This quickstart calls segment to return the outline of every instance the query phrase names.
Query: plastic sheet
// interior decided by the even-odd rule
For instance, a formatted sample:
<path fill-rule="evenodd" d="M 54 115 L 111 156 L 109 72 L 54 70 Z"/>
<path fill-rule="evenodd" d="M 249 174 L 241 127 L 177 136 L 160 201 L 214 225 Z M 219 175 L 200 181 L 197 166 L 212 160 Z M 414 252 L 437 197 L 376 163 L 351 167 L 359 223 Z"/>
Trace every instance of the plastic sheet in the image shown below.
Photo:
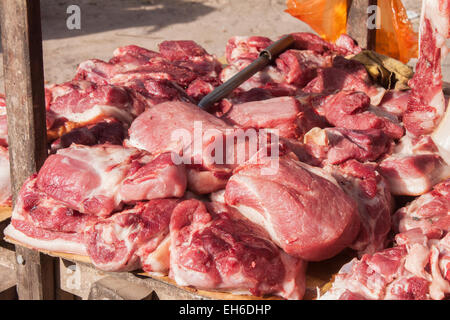
<path fill-rule="evenodd" d="M 418 53 L 418 35 L 414 31 L 401 0 L 382 0 L 378 2 L 381 24 L 381 28 L 377 30 L 376 41 L 376 51 L 406 63 L 412 58 L 417 57 Z M 317 33 L 325 39 L 333 42 L 342 34 L 346 32 L 347 18 L 347 0 L 287 0 L 287 8 L 286 12 L 310 25 Z"/>
<path fill-rule="evenodd" d="M 376 51 L 380 53 L 397 59 L 405 63 L 407 63 L 410 59 L 418 56 L 418 35 L 413 30 L 412 25 L 407 16 L 407 14 L 401 0 L 383 0 L 378 2 L 381 14 L 381 29 L 377 30 L 376 39 Z"/>
<path fill-rule="evenodd" d="M 287 8 L 286 12 L 308 24 L 312 28 L 323 38 L 326 40 L 334 42 L 338 39 L 340 35 L 346 32 L 347 14 L 347 0 L 287 0 Z"/>

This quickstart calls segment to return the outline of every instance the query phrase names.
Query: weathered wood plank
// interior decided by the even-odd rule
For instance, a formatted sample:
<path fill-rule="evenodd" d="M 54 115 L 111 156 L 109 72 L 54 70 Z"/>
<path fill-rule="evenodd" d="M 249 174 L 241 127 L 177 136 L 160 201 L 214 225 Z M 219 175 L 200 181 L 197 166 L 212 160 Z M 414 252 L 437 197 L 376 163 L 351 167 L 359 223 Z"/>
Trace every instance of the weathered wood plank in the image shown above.
<path fill-rule="evenodd" d="M 347 33 L 358 42 L 361 47 L 366 48 L 370 50 L 374 50 L 376 42 L 376 29 L 372 28 L 368 28 L 368 24 L 370 13 L 368 13 L 368 9 L 370 6 L 377 5 L 378 1 L 376 0 L 348 0 L 349 6 L 347 29 Z"/>
<path fill-rule="evenodd" d="M 134 285 L 129 282 L 125 280 L 109 276 L 96 281 L 92 284 L 89 293 L 88 300 L 153 300 L 153 291 L 150 289 L 143 286 Z"/>
<path fill-rule="evenodd" d="M 11 173 L 13 200 L 15 199 L 24 181 L 41 167 L 47 156 L 45 110 L 45 100 L 40 5 L 40 0 L 0 0 L 2 40 L 4 63 L 4 73 L 8 121 L 9 147 L 11 166 Z M 16 246 L 17 259 L 24 262 L 17 267 L 18 292 L 20 299 L 54 299 L 53 259 L 22 247 Z"/>
<path fill-rule="evenodd" d="M 151 275 L 147 273 L 132 272 L 124 273 L 106 272 L 96 269 L 90 262 L 89 257 L 82 256 L 71 254 L 39 250 L 42 252 L 51 256 L 61 258 L 60 269 L 60 284 L 62 289 L 84 299 L 88 299 L 90 291 L 90 286 L 94 283 L 106 277 L 112 277 L 122 279 L 136 285 L 148 288 L 154 292 L 152 298 L 162 300 L 202 300 L 206 299 L 223 300 L 268 300 L 281 299 L 277 297 L 264 298 L 245 295 L 236 295 L 229 293 L 200 290 L 190 287 L 180 287 L 173 280 L 166 276 L 161 276 Z M 354 258 L 354 254 L 350 251 L 345 251 L 331 260 L 318 263 L 311 263 L 307 273 L 307 288 L 304 299 L 309 300 L 315 299 L 317 294 L 317 288 L 321 288 L 321 293 L 326 293 L 322 289 L 326 289 L 333 277 L 343 265 L 347 263 Z M 7 238 L 6 241 L 19 245 L 20 243 L 13 239 Z"/>
<path fill-rule="evenodd" d="M 12 208 L 10 207 L 4 207 L 0 206 L 0 222 L 6 221 L 10 219 L 12 214 Z"/>
<path fill-rule="evenodd" d="M 0 266 L 1 266 L 14 270 L 16 269 L 16 260 L 14 251 L 10 250 L 6 248 L 0 247 Z"/>
<path fill-rule="evenodd" d="M 53 300 L 55 296 L 54 267 L 54 258 L 40 253 L 37 251 L 16 245 L 17 271 L 16 269 L 18 295 L 21 300 Z"/>
<path fill-rule="evenodd" d="M 11 165 L 11 172 L 13 196 L 16 196 L 24 181 L 41 167 L 47 157 L 46 136 L 44 79 L 40 11 L 40 0 L 1 0 L 1 19 L 2 41 L 4 53 L 4 73 L 8 120 L 9 145 Z"/>
<path fill-rule="evenodd" d="M 9 207 L 1 207 L 0 205 L 0 256 L 2 252 L 2 249 L 5 249 L 14 250 L 13 246 L 10 244 L 4 241 L 3 236 L 4 229 L 7 227 L 10 222 L 11 215 L 13 210 Z M 0 264 L 2 260 L 2 259 L 1 255 L 0 258 Z"/>
<path fill-rule="evenodd" d="M 15 299 L 17 298 L 16 287 L 16 279 L 15 274 L 13 269 L 7 268 L 3 266 L 0 266 L 0 300 L 8 300 Z"/>

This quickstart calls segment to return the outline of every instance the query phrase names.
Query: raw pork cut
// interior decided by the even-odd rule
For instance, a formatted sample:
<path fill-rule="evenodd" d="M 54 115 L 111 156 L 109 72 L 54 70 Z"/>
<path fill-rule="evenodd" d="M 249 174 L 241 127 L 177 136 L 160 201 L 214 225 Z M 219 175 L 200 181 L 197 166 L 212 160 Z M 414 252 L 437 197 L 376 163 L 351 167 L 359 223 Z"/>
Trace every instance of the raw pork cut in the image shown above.
<path fill-rule="evenodd" d="M 391 191 L 394 195 L 405 195 L 414 196 L 421 195 L 429 191 L 436 184 L 450 177 L 450 167 L 441 156 L 437 147 L 430 136 L 423 136 L 420 138 L 412 138 L 406 135 L 395 148 L 393 154 L 385 159 L 380 163 L 379 170 L 381 174 L 385 177 L 389 184 Z"/>
<path fill-rule="evenodd" d="M 51 149 L 54 154 L 57 150 L 67 148 L 74 144 L 89 146 L 104 144 L 122 145 L 127 133 L 124 125 L 118 121 L 111 119 L 107 119 L 107 120 L 91 125 L 74 129 L 71 131 L 63 135 L 52 143 Z"/>
<path fill-rule="evenodd" d="M 98 220 L 95 216 L 86 215 L 67 207 L 62 203 L 49 197 L 46 193 L 40 191 L 37 185 L 37 175 L 32 175 L 24 184 L 21 190 L 13 212 L 13 220 L 21 220 L 39 228 L 51 231 L 70 233 L 82 233 L 84 229 Z"/>
<path fill-rule="evenodd" d="M 348 160 L 355 159 L 362 162 L 371 161 L 375 161 L 391 150 L 392 140 L 384 134 L 382 130 L 377 129 L 361 130 L 350 130 L 342 128 L 328 128 L 322 129 L 318 128 L 314 128 L 304 135 L 304 142 L 310 149 L 309 153 L 313 155 L 316 159 L 323 164 L 340 164 Z"/>
<path fill-rule="evenodd" d="M 358 54 L 362 52 L 362 48 L 358 45 L 357 41 L 352 38 L 348 35 L 347 34 L 343 34 L 335 41 L 334 46 L 334 50 L 340 52 L 338 53 L 344 56 L 353 55 L 354 55 Z"/>
<path fill-rule="evenodd" d="M 381 175 L 376 170 L 376 164 L 367 163 L 363 164 L 355 160 L 350 160 L 339 166 L 329 166 L 324 168 L 333 175 L 345 192 L 357 201 L 361 224 L 360 233 L 354 242 L 350 247 L 358 252 L 359 257 L 365 254 L 372 254 L 386 248 L 388 244 L 388 234 L 391 229 L 391 216 L 393 209 L 393 200 L 387 183 Z"/>
<path fill-rule="evenodd" d="M 217 78 L 222 69 L 220 62 L 213 56 L 207 53 L 206 50 L 193 41 L 164 41 L 159 46 L 161 55 L 176 65 L 186 68 L 192 71 L 197 75 L 203 77 L 210 77 Z"/>
<path fill-rule="evenodd" d="M 372 84 L 371 79 L 367 70 L 364 64 L 360 63 L 359 61 L 348 59 L 342 56 L 336 56 L 333 60 L 333 62 L 332 67 L 343 70 L 362 80 L 368 84 Z"/>
<path fill-rule="evenodd" d="M 12 214 L 12 218 L 11 223 L 5 231 L 5 235 L 30 246 L 37 249 L 41 249 L 58 252 L 65 252 L 83 255 L 87 255 L 83 241 L 83 231 L 90 225 L 94 224 L 98 219 L 96 217 L 82 214 L 65 206 L 62 202 L 53 199 L 43 192 L 37 187 L 37 175 L 33 175 L 24 184 L 20 192 Z"/>
<path fill-rule="evenodd" d="M 387 112 L 396 116 L 401 119 L 408 108 L 408 104 L 410 97 L 412 91 L 390 91 L 386 93 L 383 99 L 378 107 Z"/>
<path fill-rule="evenodd" d="M 297 138 L 302 134 L 298 117 L 298 116 L 301 111 L 299 102 L 293 97 L 282 97 L 259 101 L 251 102 L 235 105 L 234 105 L 228 113 L 226 113 L 222 119 L 234 125 L 244 128 L 267 129 L 276 129 L 279 136 L 287 138 Z"/>
<path fill-rule="evenodd" d="M 89 80 L 99 84 L 111 84 L 125 86 L 132 89 L 144 97 L 147 104 L 153 105 L 167 101 L 178 100 L 189 100 L 188 95 L 197 99 L 207 94 L 220 84 L 219 76 L 222 67 L 215 57 L 209 54 L 201 47 L 193 41 L 165 41 L 159 45 L 161 53 L 159 53 L 135 46 L 128 46 L 119 48 L 114 52 L 114 56 L 109 62 L 93 59 L 79 65 L 75 79 Z"/>
<path fill-rule="evenodd" d="M 169 199 L 163 199 L 159 200 L 154 200 L 144 203 L 139 203 L 131 209 L 118 213 L 107 219 L 100 220 L 85 231 L 85 238 L 86 248 L 91 260 L 95 266 L 102 270 L 109 271 L 131 271 L 141 268 L 143 262 L 150 254 L 156 250 L 165 239 L 169 231 L 169 226 L 171 215 L 179 200 Z M 147 266 L 147 271 L 167 273 L 169 265 L 155 264 Z"/>
<path fill-rule="evenodd" d="M 164 154 L 156 158 L 145 152 L 137 149 L 108 145 L 102 145 L 91 147 L 74 145 L 70 148 L 59 150 L 57 154 L 50 156 L 38 174 L 37 181 L 38 188 L 54 199 L 60 201 L 69 207 L 82 213 L 95 215 L 103 217 L 108 216 L 114 211 L 120 209 L 122 202 L 156 199 L 170 197 L 182 197 L 185 191 L 186 179 L 184 168 L 174 165 L 171 161 L 167 161 L 167 157 L 172 158 Z"/>
<path fill-rule="evenodd" d="M 241 85 L 238 89 L 246 91 L 256 88 L 263 88 L 267 86 L 273 86 L 278 87 L 278 85 L 283 83 L 284 79 L 283 73 L 277 68 L 274 66 L 270 65 L 257 73 Z M 250 59 L 240 59 L 225 67 L 221 73 L 220 78 L 222 82 L 226 82 L 234 76 L 239 72 L 251 64 L 254 61 Z M 295 92 L 295 85 L 294 88 L 291 92 Z"/>
<path fill-rule="evenodd" d="M 114 119 L 129 126 L 133 119 L 145 110 L 146 106 L 143 102 L 133 98 L 128 89 L 121 87 L 106 85 L 99 85 L 86 81 L 73 81 L 67 83 L 51 86 L 46 89 L 47 117 L 46 115 L 48 134 L 49 138 L 53 140 L 70 131 L 75 128 L 93 124 L 100 122 L 106 119 Z"/>
<path fill-rule="evenodd" d="M 373 255 L 366 255 L 360 260 L 355 260 L 345 265 L 335 277 L 332 288 L 323 296 L 319 299 L 324 300 L 382 300 L 386 299 L 405 300 L 423 300 L 428 298 L 428 289 L 429 283 L 424 279 L 413 275 L 404 268 L 408 253 L 406 246 L 400 246 L 393 248 L 384 250 Z"/>
<path fill-rule="evenodd" d="M 176 66 L 162 56 L 158 56 L 148 61 L 140 60 L 135 60 L 134 63 L 130 63 L 123 58 L 117 59 L 113 58 L 110 62 L 105 62 L 100 60 L 94 59 L 86 61 L 80 64 L 77 70 L 76 80 L 86 80 L 94 82 L 98 84 L 119 83 L 125 84 L 134 79 L 146 80 L 148 79 L 173 81 L 180 85 L 185 86 L 196 79 L 196 75 L 191 70 L 182 67 Z"/>
<path fill-rule="evenodd" d="M 316 69 L 330 67 L 332 63 L 332 60 L 330 56 L 321 56 L 316 54 L 312 51 L 304 50 L 288 50 L 280 55 L 276 62 L 278 68 L 282 73 L 284 78 L 284 82 L 295 85 L 301 88 L 308 84 L 316 75 Z"/>
<path fill-rule="evenodd" d="M 128 172 L 127 177 L 121 182 L 119 190 L 119 198 L 126 203 L 142 200 L 160 199 L 168 197 L 182 197 L 186 190 L 187 183 L 185 169 L 184 165 L 174 165 L 172 158 L 172 153 L 164 153 L 147 163 L 144 163 L 137 167 L 132 169 Z"/>
<path fill-rule="evenodd" d="M 326 300 L 428 300 L 441 300 L 447 297 L 450 292 L 449 274 L 450 254 L 450 238 L 448 234 L 444 239 L 428 245 L 425 237 L 422 242 L 403 244 L 396 247 L 379 252 L 373 255 L 366 255 L 359 261 L 355 260 L 344 266 L 336 277 L 332 287 L 321 299 Z M 416 240 L 421 238 L 416 236 Z"/>
<path fill-rule="evenodd" d="M 341 90 L 363 92 L 369 96 L 371 104 L 376 106 L 380 104 L 386 91 L 384 88 L 369 84 L 364 80 L 360 78 L 351 70 L 344 69 L 333 67 L 320 69 L 317 69 L 317 77 L 307 84 L 303 91 L 307 93 L 326 94 L 331 94 Z"/>
<path fill-rule="evenodd" d="M 237 169 L 227 185 L 224 198 L 227 204 L 236 208 L 250 220 L 264 228 L 269 233 L 272 240 L 286 252 L 291 255 L 310 261 L 318 261 L 331 258 L 348 246 L 354 241 L 359 231 L 360 224 L 356 202 L 343 191 L 332 177 L 320 168 L 314 168 L 288 157 L 283 157 L 279 159 L 267 159 L 259 164 L 247 164 Z M 272 172 L 264 172 L 269 168 L 275 168 Z"/>
<path fill-rule="evenodd" d="M 447 0 L 424 0 L 422 6 L 422 15 L 420 29 L 420 49 L 419 60 L 416 67 L 416 72 L 413 78 L 410 82 L 411 94 L 407 110 L 403 118 L 406 128 L 409 134 L 416 137 L 427 134 L 431 134 L 439 124 L 444 114 L 446 105 L 444 95 L 442 89 L 442 73 L 441 58 L 446 55 L 447 50 L 445 42 L 450 36 L 450 2 Z"/>
<path fill-rule="evenodd" d="M 226 57 L 228 64 L 232 64 L 237 61 L 243 59 L 254 60 L 258 58 L 261 51 L 267 48 L 273 43 L 271 39 L 264 37 L 257 36 L 247 37 L 240 36 L 236 36 L 229 39 L 226 48 Z"/>
<path fill-rule="evenodd" d="M 196 138 L 194 136 L 195 123 L 201 126 L 204 131 L 200 132 L 200 139 L 209 140 L 215 135 L 233 127 L 221 120 L 202 110 L 197 106 L 190 104 L 179 102 L 167 102 L 155 106 L 144 113 L 134 121 L 129 131 L 130 135 L 127 145 L 147 151 L 153 154 L 158 153 L 171 151 L 177 153 L 179 153 L 187 146 L 179 143 L 178 139 L 172 139 L 172 135 L 178 130 L 184 130 L 190 135 L 190 139 Z M 204 138 L 201 134 L 209 132 Z"/>
<path fill-rule="evenodd" d="M 292 33 L 291 35 L 294 39 L 294 43 L 293 47 L 298 50 L 311 50 L 317 54 L 326 55 L 342 55 L 346 56 L 351 54 L 355 54 L 360 53 L 362 49 L 357 45 L 356 41 L 346 34 L 342 34 L 337 40 L 334 44 L 326 41 L 317 35 L 315 34 L 304 32 L 297 33 Z"/>
<path fill-rule="evenodd" d="M 331 54 L 334 48 L 332 44 L 326 41 L 317 35 L 310 33 L 302 32 L 297 33 L 292 33 L 291 35 L 294 39 L 294 43 L 293 47 L 298 50 L 310 50 L 318 54 Z"/>
<path fill-rule="evenodd" d="M 278 295 L 287 299 L 301 299 L 305 291 L 305 280 L 306 262 L 289 256 L 268 240 L 264 232 L 244 218 L 232 209 L 217 203 L 203 203 L 197 200 L 190 200 L 181 203 L 173 212 L 170 225 L 171 238 L 170 259 L 171 265 L 170 276 L 181 286 L 194 286 L 201 289 L 231 291 L 237 293 L 250 293 L 257 296 L 270 295 Z"/>
<path fill-rule="evenodd" d="M 229 65 L 221 72 L 220 77 L 221 81 L 225 82 L 252 63 L 259 56 L 260 52 L 272 44 L 270 39 L 263 37 L 233 37 L 227 42 L 226 52 L 227 60 Z M 241 85 L 235 92 L 248 91 L 257 88 L 263 88 L 269 91 L 275 91 L 279 93 L 274 96 L 294 95 L 297 90 L 296 86 L 285 83 L 283 72 L 275 66 L 269 65 Z M 294 76 L 298 75 L 300 69 L 298 65 L 299 61 L 294 56 L 292 63 L 297 63 L 297 71 Z"/>
<path fill-rule="evenodd" d="M 335 94 L 324 96 L 310 97 L 302 98 L 303 103 L 309 103 L 318 115 L 324 117 L 330 124 L 334 126 L 352 130 L 362 130 L 377 129 L 382 130 L 389 137 L 393 139 L 400 139 L 404 134 L 404 130 L 395 116 L 385 113 L 378 109 L 371 107 L 369 97 L 362 92 L 350 91 L 344 90 Z"/>

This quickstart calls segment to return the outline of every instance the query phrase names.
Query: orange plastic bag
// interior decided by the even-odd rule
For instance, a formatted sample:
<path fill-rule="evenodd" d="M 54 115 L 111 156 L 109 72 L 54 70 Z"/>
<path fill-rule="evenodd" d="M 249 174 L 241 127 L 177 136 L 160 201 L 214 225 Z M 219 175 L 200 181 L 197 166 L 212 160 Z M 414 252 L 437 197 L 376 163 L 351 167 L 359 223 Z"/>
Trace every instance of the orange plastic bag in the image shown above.
<path fill-rule="evenodd" d="M 406 11 L 400 0 L 382 0 L 378 2 L 381 24 L 381 28 L 377 30 L 376 41 L 376 51 L 406 63 L 412 58 L 417 57 L 418 53 L 418 36 L 413 30 L 412 25 L 407 17 Z M 310 25 L 317 33 L 325 39 L 332 42 L 338 39 L 340 35 L 346 32 L 347 20 L 347 0 L 287 0 L 287 8 L 286 12 Z"/>
<path fill-rule="evenodd" d="M 381 29 L 377 30 L 376 37 L 376 46 L 375 50 L 380 53 L 397 59 L 405 63 L 406 63 L 412 58 L 416 58 L 418 55 L 418 35 L 413 30 L 412 25 L 407 16 L 406 10 L 400 0 L 383 0 L 378 2 L 381 20 Z"/>
<path fill-rule="evenodd" d="M 324 39 L 333 42 L 337 40 L 341 34 L 346 33 L 347 13 L 347 0 L 287 0 L 287 8 L 286 12 L 308 24 L 314 30 Z"/>

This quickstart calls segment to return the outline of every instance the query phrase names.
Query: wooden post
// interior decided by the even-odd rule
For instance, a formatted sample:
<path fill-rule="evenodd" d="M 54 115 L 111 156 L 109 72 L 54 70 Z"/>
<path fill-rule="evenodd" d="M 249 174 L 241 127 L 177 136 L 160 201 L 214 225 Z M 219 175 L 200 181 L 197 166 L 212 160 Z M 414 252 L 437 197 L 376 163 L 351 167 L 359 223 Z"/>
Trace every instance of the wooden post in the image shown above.
<path fill-rule="evenodd" d="M 370 50 L 375 50 L 376 38 L 376 29 L 368 29 L 368 20 L 370 15 L 368 11 L 368 8 L 373 5 L 377 6 L 378 0 L 348 0 L 348 5 L 349 9 L 348 14 L 347 33 L 358 42 L 361 47 L 366 48 Z"/>
<path fill-rule="evenodd" d="M 1 29 L 4 63 L 4 78 L 6 94 L 11 172 L 13 198 L 15 200 L 24 181 L 41 167 L 47 156 L 45 110 L 45 100 L 42 43 L 40 8 L 40 0 L 0 0 L 1 24 Z M 16 246 L 18 293 L 20 299 L 54 299 L 54 272 L 52 259 L 22 247 Z"/>

